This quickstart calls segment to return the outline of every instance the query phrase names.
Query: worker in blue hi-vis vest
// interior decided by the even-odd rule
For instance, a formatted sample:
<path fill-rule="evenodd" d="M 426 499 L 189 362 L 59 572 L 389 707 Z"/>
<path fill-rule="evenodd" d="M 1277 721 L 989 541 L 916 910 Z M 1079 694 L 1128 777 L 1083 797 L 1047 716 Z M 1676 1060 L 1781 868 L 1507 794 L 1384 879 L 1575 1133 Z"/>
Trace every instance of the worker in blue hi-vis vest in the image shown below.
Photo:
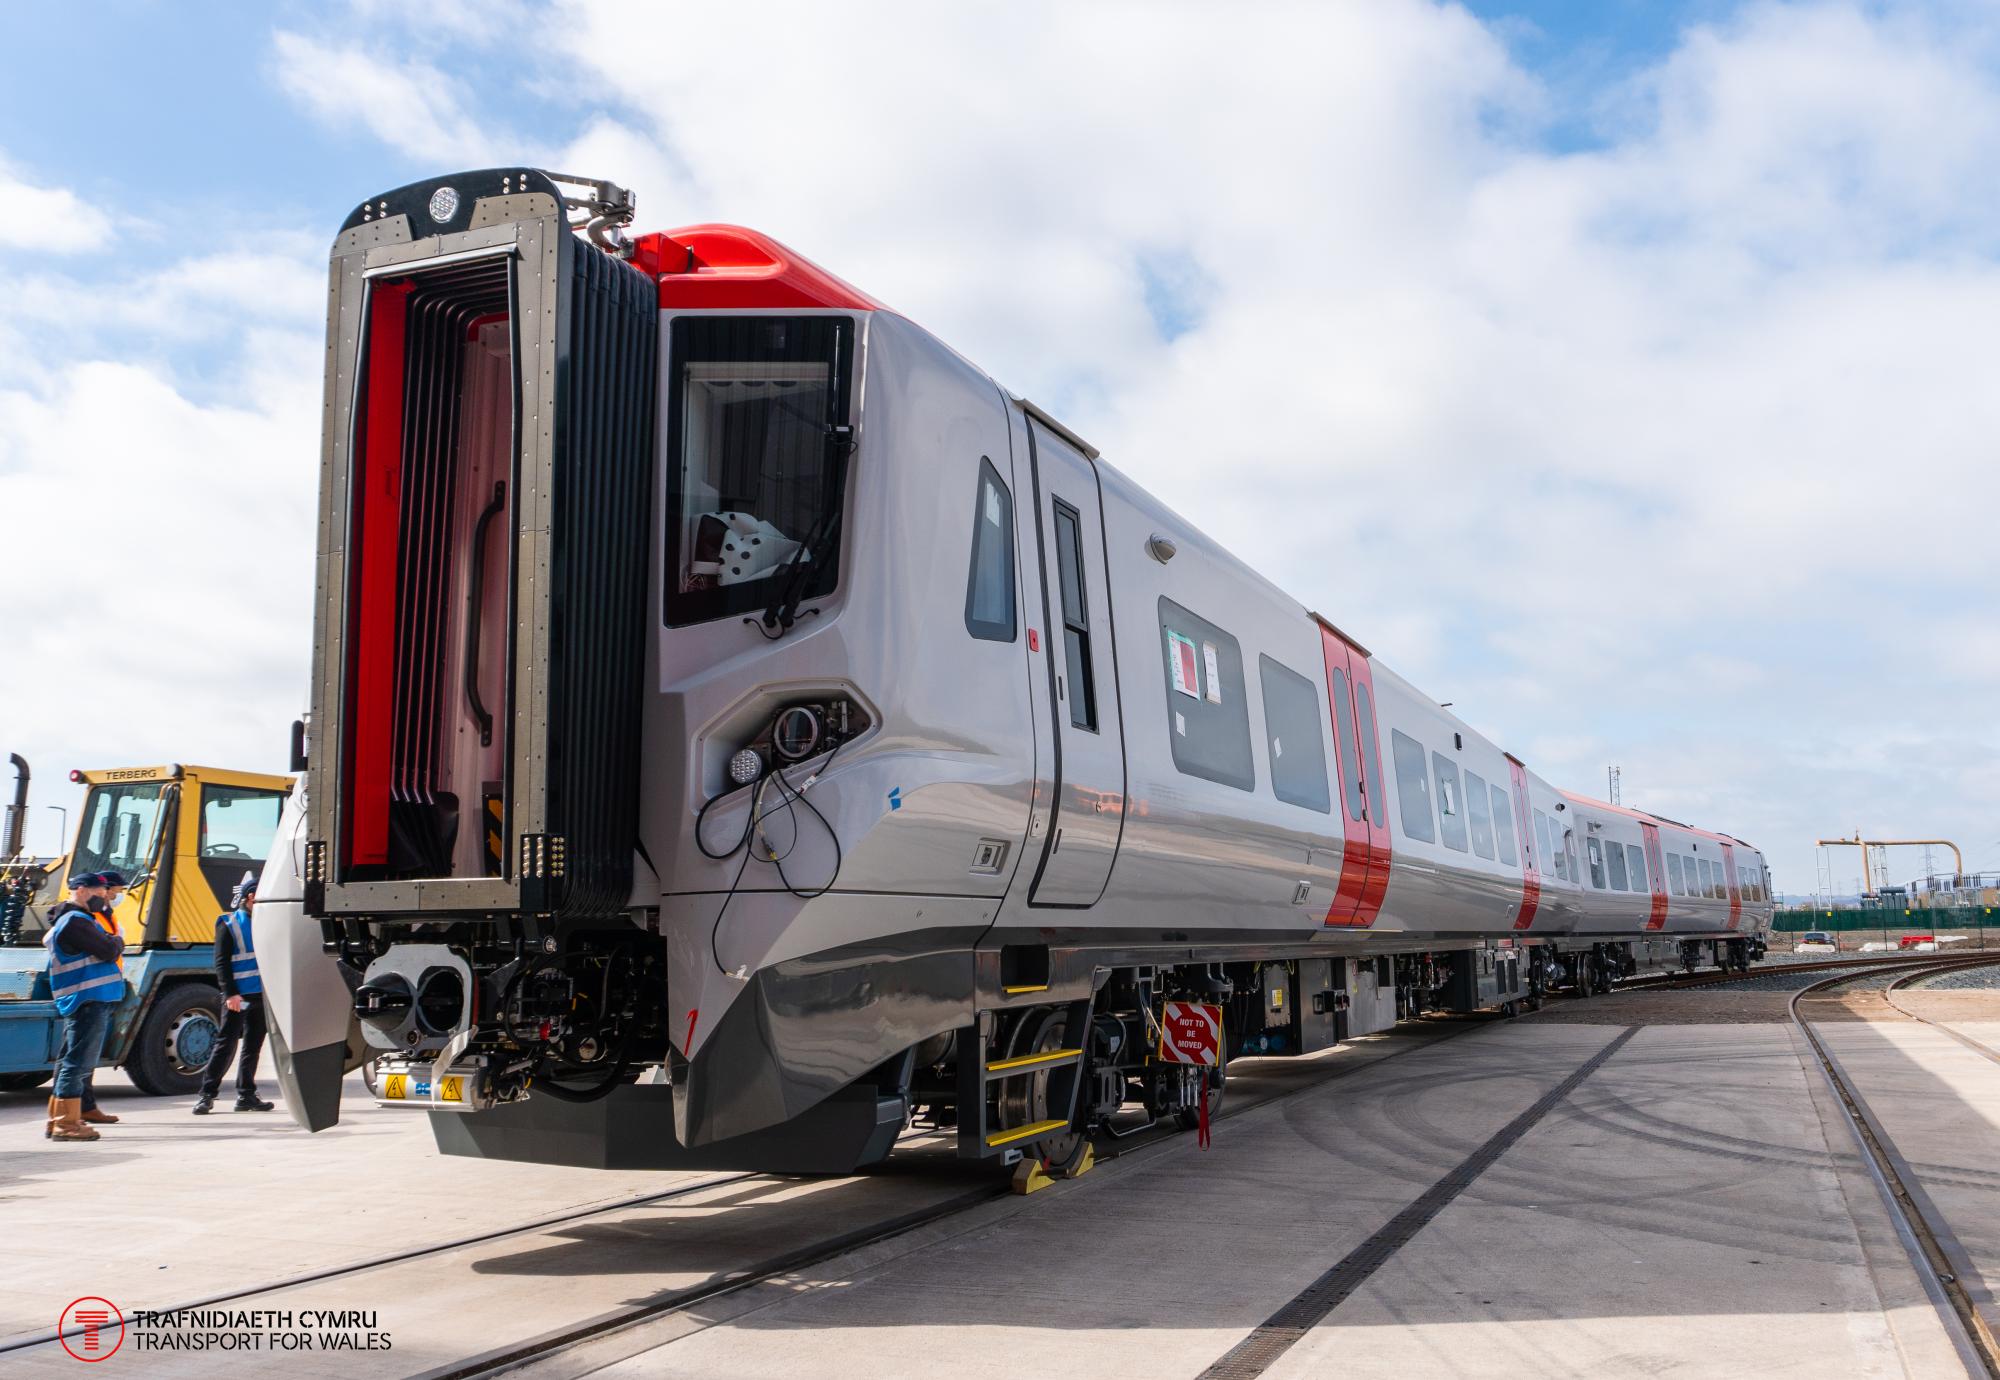
<path fill-rule="evenodd" d="M 100 1140 L 100 1133 L 83 1120 L 83 1094 L 102 1051 L 113 1013 L 127 994 L 121 963 L 125 944 L 109 914 L 110 879 L 98 872 L 71 878 L 71 899 L 56 908 L 43 939 L 50 956 L 48 975 L 51 995 L 62 1022 L 62 1039 L 44 1136 L 69 1143 Z"/>
<path fill-rule="evenodd" d="M 257 882 L 254 874 L 246 873 L 232 897 L 233 912 L 217 918 L 215 933 L 215 966 L 218 985 L 224 995 L 226 1010 L 216 1047 L 206 1069 L 193 1113 L 204 1116 L 211 1111 L 223 1077 L 242 1042 L 242 1056 L 237 1068 L 235 1111 L 272 1111 L 273 1103 L 258 1099 L 255 1084 L 256 1067 L 266 1034 L 262 979 L 257 966 L 253 917 Z"/>

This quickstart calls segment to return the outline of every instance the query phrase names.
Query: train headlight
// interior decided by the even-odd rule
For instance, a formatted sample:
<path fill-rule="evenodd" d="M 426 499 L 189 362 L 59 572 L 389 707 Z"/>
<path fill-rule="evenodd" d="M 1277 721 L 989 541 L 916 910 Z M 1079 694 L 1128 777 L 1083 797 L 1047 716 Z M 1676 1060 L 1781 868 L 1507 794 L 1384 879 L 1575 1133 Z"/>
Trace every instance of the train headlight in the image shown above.
<path fill-rule="evenodd" d="M 764 774 L 765 766 L 762 756 L 754 749 L 746 747 L 734 754 L 728 764 L 728 775 L 734 785 L 741 786 L 752 784 Z"/>
<path fill-rule="evenodd" d="M 808 758 L 819 748 L 823 735 L 823 723 L 818 710 L 808 706 L 792 706 L 780 712 L 774 722 L 771 736 L 774 754 L 783 762 L 792 763 Z"/>

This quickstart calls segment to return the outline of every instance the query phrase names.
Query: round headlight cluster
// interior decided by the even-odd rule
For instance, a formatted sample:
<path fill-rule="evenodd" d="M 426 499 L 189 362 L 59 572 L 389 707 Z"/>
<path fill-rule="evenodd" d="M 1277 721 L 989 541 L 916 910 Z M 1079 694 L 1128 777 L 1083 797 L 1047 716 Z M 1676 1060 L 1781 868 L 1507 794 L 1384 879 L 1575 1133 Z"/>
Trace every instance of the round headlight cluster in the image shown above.
<path fill-rule="evenodd" d="M 813 707 L 795 705 L 782 711 L 774 722 L 772 732 L 772 749 L 780 760 L 788 763 L 800 761 L 812 755 L 819 747 L 823 734 L 823 727 L 820 715 Z"/>
<path fill-rule="evenodd" d="M 729 778 L 735 786 L 751 785 L 764 774 L 765 765 L 762 756 L 754 749 L 746 747 L 735 753 L 730 760 L 728 766 Z"/>

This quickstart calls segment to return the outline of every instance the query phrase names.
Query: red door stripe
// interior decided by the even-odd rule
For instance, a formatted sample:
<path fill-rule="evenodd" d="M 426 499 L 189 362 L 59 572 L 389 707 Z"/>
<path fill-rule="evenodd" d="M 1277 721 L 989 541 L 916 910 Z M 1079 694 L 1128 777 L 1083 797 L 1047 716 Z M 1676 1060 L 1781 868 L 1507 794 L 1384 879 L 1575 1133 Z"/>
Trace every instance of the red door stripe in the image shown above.
<path fill-rule="evenodd" d="M 1373 681 L 1366 654 L 1321 620 L 1322 646 L 1335 755 L 1342 775 L 1338 791 L 1344 835 L 1340 881 L 1324 922 L 1330 926 L 1368 927 L 1374 923 L 1385 899 L 1392 859 L 1388 824 L 1381 818 L 1380 752 L 1373 706 Z M 1357 814 L 1352 787 L 1359 786 L 1360 807 Z"/>
<path fill-rule="evenodd" d="M 1742 903 L 1733 846 L 1725 841 L 1721 846 L 1730 911 L 1728 927 L 1731 931 L 1737 929 L 1741 919 Z"/>
<path fill-rule="evenodd" d="M 1509 756 L 1513 801 L 1523 874 L 1521 904 L 1513 925 L 1514 930 L 1526 930 L 1531 926 L 1538 910 L 1541 887 L 1539 868 L 1534 855 L 1532 822 L 1524 766 Z"/>
<path fill-rule="evenodd" d="M 1651 892 L 1651 907 L 1646 930 L 1660 930 L 1664 928 L 1668 915 L 1669 902 L 1663 852 L 1657 826 L 1641 822 L 1643 847 L 1647 862 Z"/>

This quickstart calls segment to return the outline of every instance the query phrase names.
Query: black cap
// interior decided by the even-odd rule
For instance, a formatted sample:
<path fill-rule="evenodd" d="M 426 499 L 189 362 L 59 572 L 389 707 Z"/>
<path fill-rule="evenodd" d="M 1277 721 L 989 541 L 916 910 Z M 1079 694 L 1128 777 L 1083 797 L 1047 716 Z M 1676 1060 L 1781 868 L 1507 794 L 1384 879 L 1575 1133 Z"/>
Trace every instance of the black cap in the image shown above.
<path fill-rule="evenodd" d="M 95 885 L 110 888 L 126 888 L 129 884 L 123 873 L 115 870 L 107 870 L 96 875 Z"/>
<path fill-rule="evenodd" d="M 69 884 L 72 890 L 77 890 L 98 887 L 104 885 L 102 873 L 87 873 L 73 876 Z"/>

